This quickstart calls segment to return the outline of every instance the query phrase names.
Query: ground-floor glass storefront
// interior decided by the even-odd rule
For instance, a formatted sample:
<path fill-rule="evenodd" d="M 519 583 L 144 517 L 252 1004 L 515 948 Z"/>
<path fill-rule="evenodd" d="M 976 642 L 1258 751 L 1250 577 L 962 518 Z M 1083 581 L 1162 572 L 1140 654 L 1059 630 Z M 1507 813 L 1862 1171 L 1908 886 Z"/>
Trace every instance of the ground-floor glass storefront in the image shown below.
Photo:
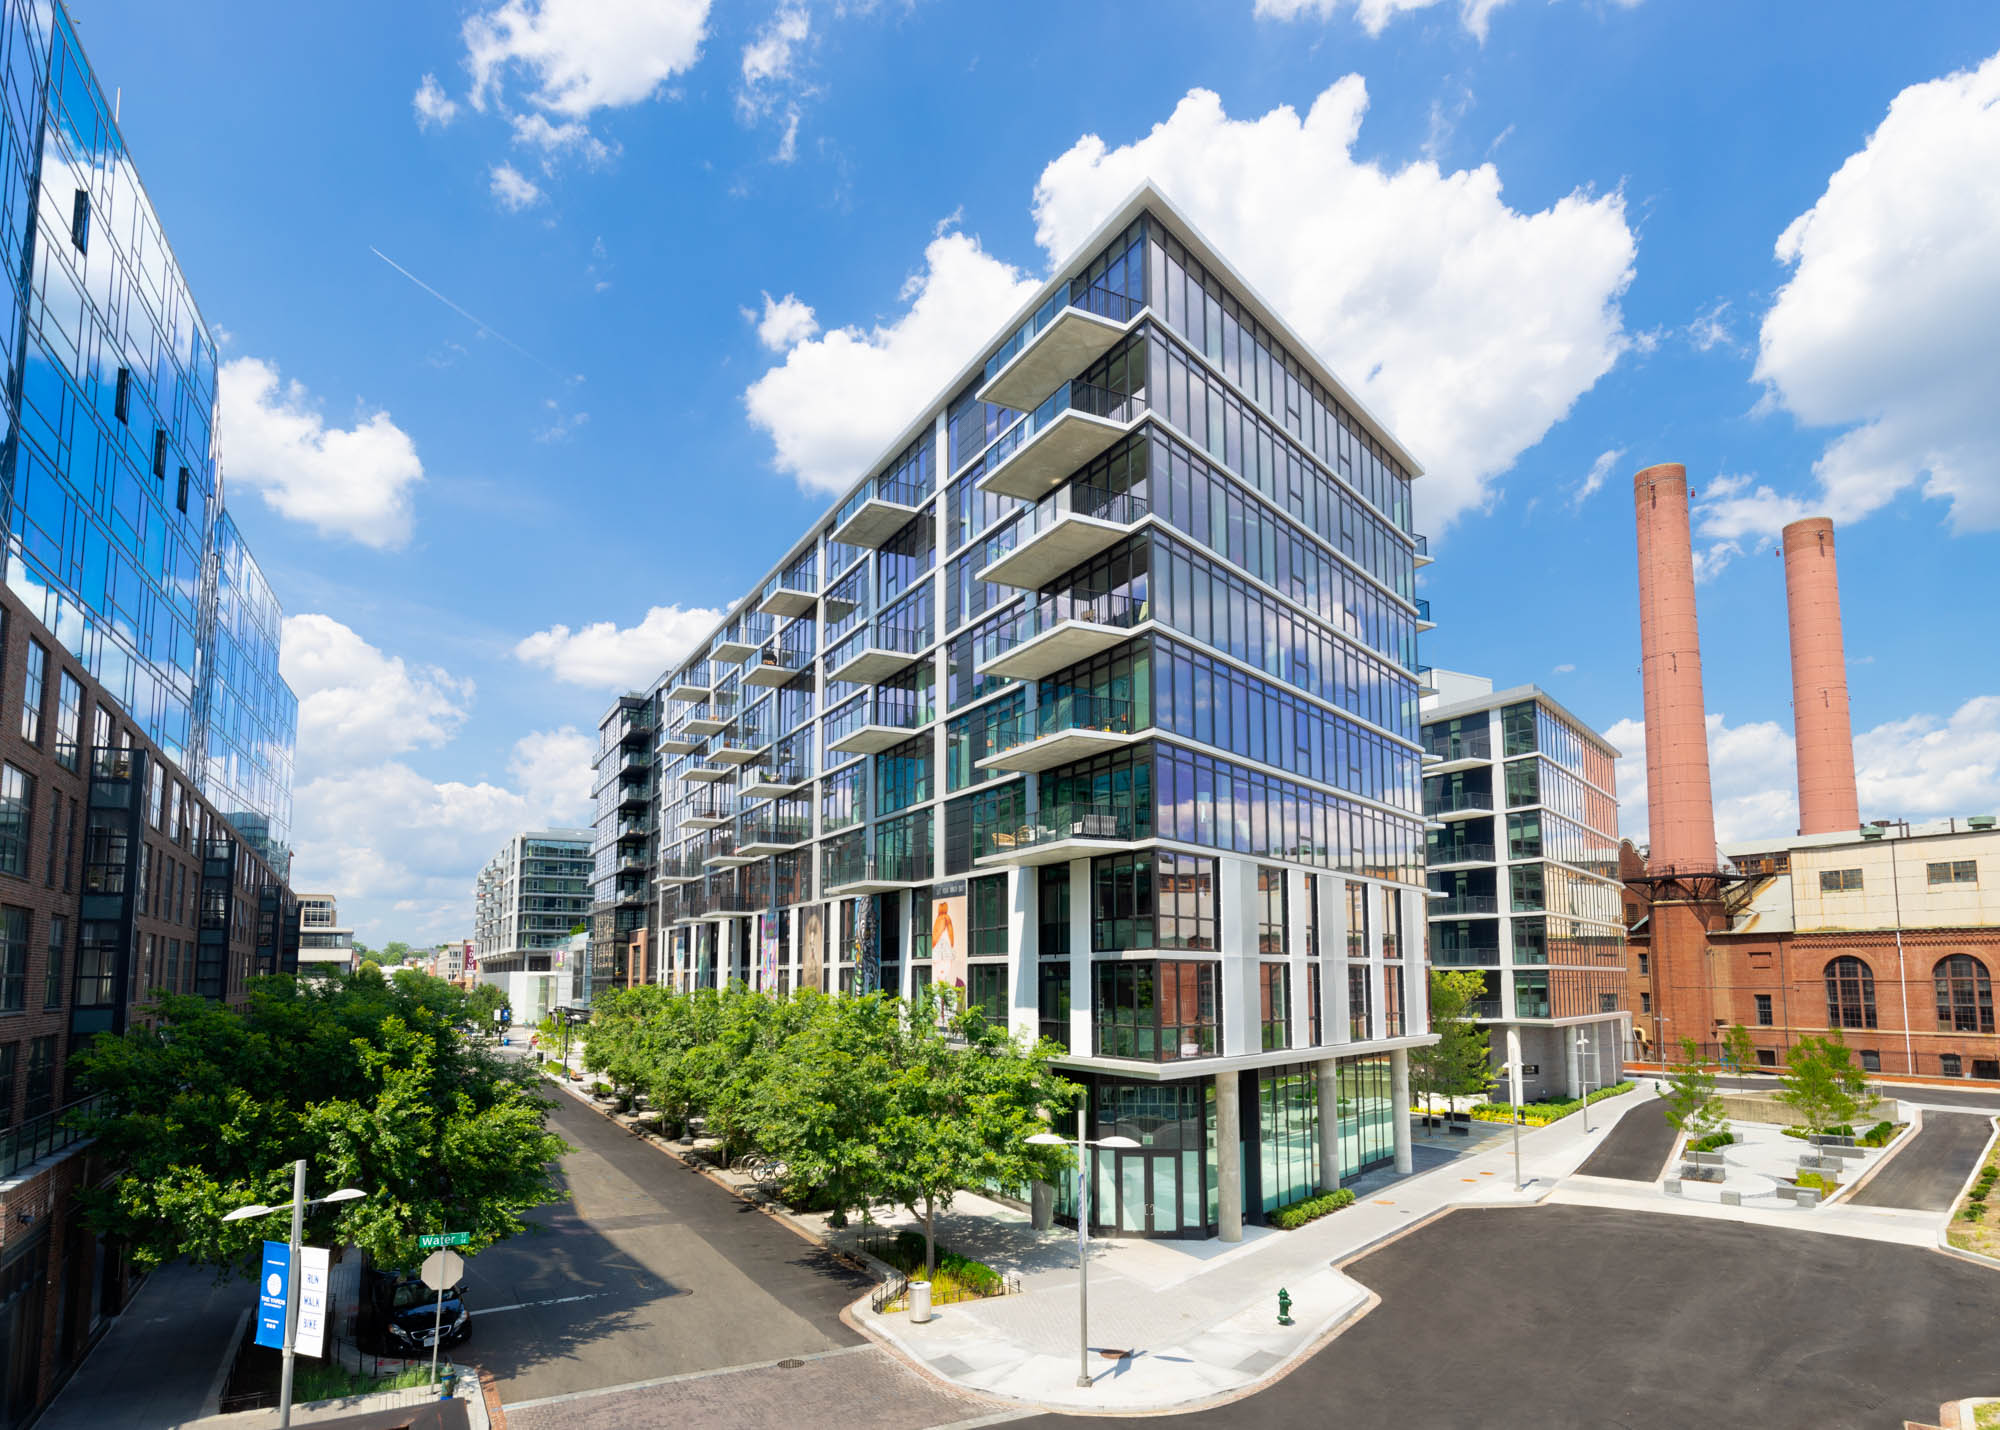
<path fill-rule="evenodd" d="M 1141 1145 L 1130 1149 L 1092 1149 L 1090 1156 L 1091 1229 L 1101 1235 L 1202 1238 L 1219 1231 L 1219 1181 L 1216 1146 L 1216 1079 L 1211 1075 L 1161 1082 L 1130 1080 L 1106 1074 L 1070 1073 L 1085 1086 L 1086 1135 L 1093 1139 L 1122 1135 Z M 1319 1125 L 1321 1112 L 1317 1063 L 1301 1063 L 1241 1071 L 1239 1078 L 1243 1214 L 1246 1222 L 1259 1225 L 1276 1209 L 1309 1196 L 1322 1186 Z M 1391 1092 L 1390 1056 L 1378 1055 L 1336 1059 L 1337 1131 L 1341 1180 L 1393 1160 L 1396 1110 Z M 1067 1177 L 1056 1193 L 1056 1218 L 1072 1226 L 1076 1218 L 1076 1183 Z"/>

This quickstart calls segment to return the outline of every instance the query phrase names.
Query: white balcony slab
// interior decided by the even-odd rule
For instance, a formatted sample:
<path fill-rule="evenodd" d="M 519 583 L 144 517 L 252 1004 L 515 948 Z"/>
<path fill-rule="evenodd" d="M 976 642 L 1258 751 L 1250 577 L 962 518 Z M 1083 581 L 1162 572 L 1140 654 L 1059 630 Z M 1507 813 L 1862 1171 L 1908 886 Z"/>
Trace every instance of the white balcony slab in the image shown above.
<path fill-rule="evenodd" d="M 728 777 L 730 770 L 726 767 L 702 766 L 693 766 L 682 771 L 680 777 L 684 782 L 695 783 L 714 783 Z"/>
<path fill-rule="evenodd" d="M 875 549 L 880 547 L 918 515 L 922 509 L 872 496 L 834 530 L 831 537 L 833 541 L 853 546 Z"/>
<path fill-rule="evenodd" d="M 845 658 L 839 666 L 828 670 L 829 681 L 863 684 L 876 684 L 897 674 L 919 657 L 906 653 L 885 650 L 872 646 L 864 646 Z"/>
<path fill-rule="evenodd" d="M 688 718 L 683 723 L 684 730 L 690 734 L 708 736 L 719 734 L 726 730 L 730 722 L 729 717 L 717 717 L 705 714 Z"/>
<path fill-rule="evenodd" d="M 732 743 L 710 748 L 709 757 L 712 761 L 733 766 L 739 766 L 754 760 L 766 746 L 746 742 L 742 743 Z"/>
<path fill-rule="evenodd" d="M 743 798 L 756 800 L 781 798 L 792 794 L 803 787 L 804 782 L 793 782 L 752 774 L 741 787 Z"/>
<path fill-rule="evenodd" d="M 977 394 L 979 400 L 1022 411 L 1030 410 L 1059 386 L 1087 368 L 1125 336 L 1132 326 L 1072 306 L 1065 308 L 1041 328 Z"/>
<path fill-rule="evenodd" d="M 979 666 L 981 675 L 1029 680 L 1038 679 L 1116 645 L 1130 636 L 1129 630 L 1085 620 L 1064 620 Z"/>
<path fill-rule="evenodd" d="M 683 830 L 707 830 L 721 827 L 731 822 L 733 815 L 716 813 L 696 813 L 683 814 L 679 822 L 679 828 Z"/>
<path fill-rule="evenodd" d="M 803 838 L 794 840 L 780 837 L 760 837 L 743 842 L 738 847 L 738 853 L 756 858 L 767 857 L 786 852 L 805 842 Z"/>
<path fill-rule="evenodd" d="M 812 614 L 818 598 L 812 593 L 780 588 L 763 597 L 758 609 L 765 614 L 789 618 L 797 618 Z"/>
<path fill-rule="evenodd" d="M 712 691 L 712 686 L 700 683 L 683 676 L 669 686 L 665 693 L 665 699 L 688 702 L 706 700 Z"/>
<path fill-rule="evenodd" d="M 788 683 L 799 674 L 802 668 L 809 668 L 809 661 L 799 668 L 780 662 L 756 660 L 747 667 L 742 676 L 743 683 L 766 688 L 778 688 Z"/>
<path fill-rule="evenodd" d="M 979 571 L 975 579 L 1023 589 L 1036 589 L 1081 564 L 1129 534 L 1133 526 L 1075 513 L 1065 513 L 1051 525 L 1035 532 L 1014 549 Z"/>
<path fill-rule="evenodd" d="M 1114 421 L 1069 408 L 1059 412 L 979 481 L 981 490 L 1031 501 L 1040 499 L 1130 431 L 1135 423 Z"/>
<path fill-rule="evenodd" d="M 713 854 L 706 856 L 703 861 L 705 868 L 732 868 L 756 862 L 758 855 L 739 850 L 734 852 Z"/>
<path fill-rule="evenodd" d="M 837 624 L 858 609 L 859 602 L 845 597 L 828 595 L 824 601 L 822 614 L 825 622 L 829 625 Z"/>
<path fill-rule="evenodd" d="M 844 883 L 827 883 L 822 890 L 825 897 L 857 897 L 867 895 L 892 892 L 918 887 L 923 881 L 886 879 L 870 875 L 859 877 Z"/>
<path fill-rule="evenodd" d="M 661 753 L 678 755 L 692 753 L 701 746 L 700 739 L 684 733 L 672 733 L 661 736 L 655 748 Z"/>
<path fill-rule="evenodd" d="M 657 876 L 656 882 L 663 886 L 676 886 L 688 883 L 698 882 L 702 876 L 698 873 L 689 873 L 677 869 Z"/>
<path fill-rule="evenodd" d="M 977 768 L 1012 771 L 1037 772 L 1111 751 L 1136 742 L 1141 736 L 1078 728 L 1053 732 L 978 761 Z"/>
<path fill-rule="evenodd" d="M 733 664 L 739 663 L 753 655 L 759 647 L 756 643 L 732 639 L 718 639 L 711 648 L 711 658 Z"/>
<path fill-rule="evenodd" d="M 975 862 L 980 867 L 999 867 L 1010 866 L 1031 867 L 1065 862 L 1069 860 L 1125 851 L 1135 847 L 1136 841 L 1075 833 L 1063 837 L 1032 842 L 1018 842 L 1011 847 L 1003 847 L 981 856 Z"/>
<path fill-rule="evenodd" d="M 882 752 L 912 737 L 915 732 L 907 727 L 868 724 L 851 731 L 826 745 L 829 751 L 845 754 L 873 754 Z"/>

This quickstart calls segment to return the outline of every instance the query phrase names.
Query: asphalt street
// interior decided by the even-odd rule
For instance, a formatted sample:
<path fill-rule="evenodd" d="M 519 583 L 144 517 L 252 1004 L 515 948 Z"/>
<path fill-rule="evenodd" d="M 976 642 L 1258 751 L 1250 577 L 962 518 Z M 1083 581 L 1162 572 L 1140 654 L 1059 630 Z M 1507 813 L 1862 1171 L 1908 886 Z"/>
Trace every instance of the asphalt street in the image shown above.
<path fill-rule="evenodd" d="M 1578 1170 L 1581 1175 L 1645 1182 L 1651 1182 L 1660 1176 L 1678 1134 L 1676 1129 L 1666 1119 L 1664 1106 L 1642 1105 L 1626 1113 Z"/>
<path fill-rule="evenodd" d="M 1734 1223 L 1593 1208 L 1559 1207 L 1458 1211 L 1363 1258 L 1347 1269 L 1382 1298 L 1380 1304 L 1287 1377 L 1255 1396 L 1210 1410 L 1153 1420 L 1176 1430 L 1321 1430 L 1329 1424 L 1540 1430 L 1561 1427 L 1679 1430 L 1702 1424 L 1792 1430 L 1899 1425 L 1904 1418 L 1933 1422 L 1944 1399 L 2000 1393 L 2000 1358 L 1993 1354 L 1992 1328 L 2000 1317 L 2000 1273 L 1925 1249 Z M 1049 1416 L 1017 1422 L 1036 1427 L 1102 1425 L 1088 1418 Z"/>
<path fill-rule="evenodd" d="M 1880 1083 L 1876 1084 L 1885 1095 L 1919 1105 L 1974 1109 L 2000 1115 L 2000 1087 L 1986 1086 L 1955 1089 L 1915 1084 Z M 1747 1077 L 1720 1077 L 1716 1080 L 1719 1088 L 1726 1090 L 1744 1090 L 1773 1093 L 1780 1087 L 1777 1076 Z"/>
<path fill-rule="evenodd" d="M 541 1230 L 487 1250 L 469 1262 L 466 1285 L 475 1328 L 461 1355 L 492 1373 L 512 1430 L 808 1424 L 820 1420 L 910 1428 L 948 1424 L 991 1409 L 985 1402 L 932 1385 L 840 1321 L 839 1311 L 871 1285 L 870 1279 L 593 1110 L 558 1092 L 549 1126 L 574 1148 L 562 1164 L 572 1201 L 544 1209 L 530 1218 Z"/>
<path fill-rule="evenodd" d="M 1848 1198 L 1849 1204 L 1940 1211 L 1949 1209 L 1974 1169 L 1994 1129 L 1992 1116 L 1969 1113 L 1926 1111 L 1916 1137 L 1897 1151 L 1874 1177 Z"/>

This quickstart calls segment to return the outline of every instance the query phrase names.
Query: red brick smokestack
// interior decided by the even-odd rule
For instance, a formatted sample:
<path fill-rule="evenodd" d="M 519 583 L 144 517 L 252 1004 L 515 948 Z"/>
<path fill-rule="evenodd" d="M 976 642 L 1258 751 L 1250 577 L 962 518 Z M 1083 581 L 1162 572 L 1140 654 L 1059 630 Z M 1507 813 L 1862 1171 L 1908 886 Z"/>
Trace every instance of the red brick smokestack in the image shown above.
<path fill-rule="evenodd" d="M 1853 831 L 1859 827 L 1858 807 L 1832 521 L 1819 517 L 1792 522 L 1783 529 L 1782 538 L 1789 621 L 1801 835 Z"/>
<path fill-rule="evenodd" d="M 1645 468 L 1634 476 L 1650 837 L 1648 868 L 1653 873 L 1710 871 L 1717 863 L 1696 609 L 1686 472 L 1682 464 L 1670 463 Z"/>

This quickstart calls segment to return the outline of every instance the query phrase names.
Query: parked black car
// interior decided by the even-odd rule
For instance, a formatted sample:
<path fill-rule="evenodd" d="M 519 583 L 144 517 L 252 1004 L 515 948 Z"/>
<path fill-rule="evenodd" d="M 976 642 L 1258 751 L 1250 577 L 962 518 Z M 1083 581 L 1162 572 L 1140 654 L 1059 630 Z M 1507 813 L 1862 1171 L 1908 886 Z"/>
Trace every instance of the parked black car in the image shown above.
<path fill-rule="evenodd" d="M 457 1345 L 470 1335 L 471 1317 L 462 1286 L 447 1290 L 443 1295 L 441 1318 L 438 1293 L 412 1272 L 391 1273 L 377 1272 L 372 1276 L 376 1318 L 387 1352 L 409 1356 L 429 1353 L 439 1336 L 445 1346 Z"/>

